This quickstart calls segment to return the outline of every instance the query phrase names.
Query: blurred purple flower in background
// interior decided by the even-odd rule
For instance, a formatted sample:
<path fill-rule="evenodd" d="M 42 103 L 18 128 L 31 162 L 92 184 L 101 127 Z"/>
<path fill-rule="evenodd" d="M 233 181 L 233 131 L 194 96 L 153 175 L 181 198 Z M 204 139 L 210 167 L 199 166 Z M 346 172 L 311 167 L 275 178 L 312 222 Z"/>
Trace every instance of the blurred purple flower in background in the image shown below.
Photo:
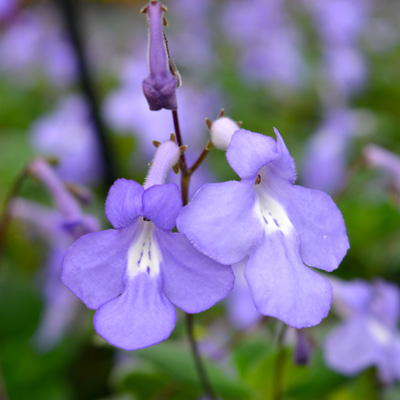
<path fill-rule="evenodd" d="M 46 242 L 50 244 L 50 249 L 46 269 L 44 274 L 43 293 L 45 304 L 39 328 L 35 335 L 38 346 L 43 350 L 47 350 L 56 345 L 66 332 L 72 328 L 78 309 L 78 303 L 75 298 L 65 287 L 61 281 L 61 265 L 64 254 L 73 241 L 85 233 L 97 231 L 100 225 L 94 216 L 83 214 L 79 205 L 72 195 L 68 192 L 51 167 L 43 159 L 37 159 L 29 165 L 30 173 L 42 182 L 49 191 L 55 204 L 55 208 L 48 208 L 34 202 L 18 198 L 11 203 L 10 212 L 11 216 L 26 223 L 33 228 L 35 233 L 44 238 Z"/>
<path fill-rule="evenodd" d="M 390 177 L 393 189 L 397 192 L 398 196 L 400 196 L 400 156 L 376 145 L 370 144 L 363 149 L 363 157 L 366 164 L 370 167 L 374 169 L 381 170 Z"/>
<path fill-rule="evenodd" d="M 159 145 L 144 185 L 123 179 L 117 180 L 110 190 L 106 203 L 106 214 L 115 229 L 86 235 L 71 246 L 63 261 L 62 280 L 89 308 L 97 309 L 94 319 L 94 326 L 99 335 L 115 346 L 128 350 L 133 350 L 153 345 L 168 338 L 175 326 L 176 316 L 174 305 L 189 313 L 196 313 L 204 311 L 226 296 L 232 288 L 234 277 L 230 267 L 221 265 L 197 251 L 181 233 L 171 233 L 182 204 L 179 189 L 175 184 L 163 184 L 168 170 L 178 162 L 181 152 L 180 148 L 172 140 Z"/>
<path fill-rule="evenodd" d="M 340 212 L 329 196 L 324 193 L 294 186 L 295 174 L 294 162 L 277 130 L 277 142 L 270 137 L 239 129 L 233 136 L 227 151 L 228 163 L 243 180 L 204 185 L 195 196 L 191 203 L 182 210 L 177 221 L 178 230 L 185 234 L 201 251 L 224 264 L 234 264 L 249 256 L 245 271 L 245 277 L 255 304 L 261 314 L 275 317 L 294 327 L 301 328 L 318 324 L 328 313 L 332 295 L 330 283 L 303 264 L 309 265 L 328 271 L 336 269 L 349 248 L 345 225 Z"/>
<path fill-rule="evenodd" d="M 245 330 L 253 328 L 261 320 L 262 316 L 257 310 L 252 297 L 249 291 L 247 283 L 244 276 L 244 272 L 246 264 L 246 261 L 242 261 L 232 266 L 235 276 L 235 285 L 230 294 L 226 297 L 228 315 L 231 323 L 237 328 L 241 330 Z"/>
<path fill-rule="evenodd" d="M 74 81 L 76 76 L 76 63 L 72 50 L 60 27 L 61 24 L 53 10 L 38 6 L 21 11 L 6 27 L 0 35 L 0 71 L 15 79 L 17 83 L 22 82 L 32 84 L 38 76 L 42 76 L 57 87 L 65 87 Z"/>
<path fill-rule="evenodd" d="M 11 17 L 15 12 L 17 10 L 19 1 L 17 0 L 0 0 L 0 23 L 8 21 L 6 20 Z"/>
<path fill-rule="evenodd" d="M 310 139 L 304 157 L 302 172 L 302 180 L 307 187 L 324 191 L 330 194 L 336 194 L 343 188 L 346 183 L 346 171 L 347 167 L 349 150 L 354 138 L 361 128 L 357 114 L 353 111 L 345 109 L 332 109 L 327 114 L 322 124 Z"/>
<path fill-rule="evenodd" d="M 224 5 L 221 10 L 222 27 L 225 33 L 226 39 L 238 47 L 238 51 L 240 55 L 237 59 L 240 65 L 240 69 L 243 75 L 250 80 L 261 81 L 271 84 L 277 84 L 289 87 L 298 87 L 303 79 L 299 79 L 303 72 L 304 64 L 300 50 L 301 43 L 298 32 L 293 24 L 282 0 L 273 0 L 266 2 L 262 0 L 249 0 L 245 1 L 231 1 Z"/>
<path fill-rule="evenodd" d="M 213 2 L 210 0 L 203 0 L 194 4 L 185 0 L 170 0 L 168 4 L 174 11 L 172 17 L 171 30 L 168 34 L 170 45 L 170 51 L 173 59 L 177 66 L 187 69 L 189 74 L 194 71 L 196 76 L 203 75 L 212 69 L 215 62 L 215 56 L 213 52 L 212 33 L 212 10 Z M 185 51 L 178 51 L 178 49 L 185 49 Z"/>
<path fill-rule="evenodd" d="M 400 378 L 400 337 L 398 329 L 400 306 L 400 293 L 398 287 L 390 283 L 378 280 L 371 284 L 360 280 L 356 280 L 349 282 L 332 279 L 334 291 L 333 304 L 335 310 L 345 321 L 332 331 L 326 339 L 324 348 L 326 363 L 332 368 L 346 375 L 352 376 L 371 366 L 377 367 L 379 377 L 383 383 L 389 384 Z"/>
<path fill-rule="evenodd" d="M 338 98 L 342 101 L 362 87 L 366 80 L 367 74 L 367 68 L 365 58 L 359 47 L 359 42 L 361 34 L 369 22 L 370 14 L 370 0 L 356 0 L 352 1 L 344 0 L 327 1 L 309 0 L 302 0 L 311 15 L 321 40 L 323 59 L 322 67 L 324 72 L 322 79 L 324 83 L 328 85 L 323 96 Z"/>
<path fill-rule="evenodd" d="M 87 184 L 96 182 L 101 178 L 103 171 L 99 145 L 92 123 L 90 119 L 88 107 L 83 99 L 76 95 L 71 95 L 61 100 L 54 111 L 47 115 L 42 117 L 33 124 L 31 131 L 31 142 L 34 149 L 40 154 L 57 158 L 59 163 L 56 169 L 60 177 L 65 181 L 69 181 L 82 184 Z"/>

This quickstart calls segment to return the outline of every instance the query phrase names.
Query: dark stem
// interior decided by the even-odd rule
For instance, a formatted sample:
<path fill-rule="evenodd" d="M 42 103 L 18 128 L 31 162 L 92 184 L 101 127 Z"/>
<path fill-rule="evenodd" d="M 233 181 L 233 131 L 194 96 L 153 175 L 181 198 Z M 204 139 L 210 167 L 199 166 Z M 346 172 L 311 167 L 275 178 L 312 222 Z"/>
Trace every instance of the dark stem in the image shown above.
<path fill-rule="evenodd" d="M 8 400 L 8 398 L 3 376 L 1 369 L 0 372 L 0 399 L 3 400 Z"/>
<path fill-rule="evenodd" d="M 190 180 L 190 176 L 188 174 L 186 159 L 185 155 L 183 152 L 180 157 L 181 181 L 181 188 L 183 205 L 186 205 L 188 202 L 188 196 Z M 177 110 L 172 110 L 173 121 L 174 125 L 177 142 L 178 146 L 183 146 L 182 136 L 181 134 L 179 120 Z"/>
<path fill-rule="evenodd" d="M 192 314 L 186 314 L 186 320 L 188 336 L 196 368 L 203 391 L 209 400 L 217 400 L 209 380 L 203 363 L 199 351 L 197 342 L 194 336 L 193 327 L 193 322 L 194 318 Z M 183 205 L 188 204 L 188 196 L 190 180 L 191 175 L 194 171 L 192 166 L 192 172 L 190 173 L 187 168 L 186 158 L 183 152 L 180 158 L 181 180 L 181 192 Z M 173 110 L 172 112 L 175 131 L 178 146 L 183 146 L 182 138 L 177 110 Z M 205 159 L 205 155 L 200 155 L 201 160 L 198 164 L 195 169 L 200 165 L 201 161 Z M 198 163 L 196 162 L 194 166 Z"/>
<path fill-rule="evenodd" d="M 174 125 L 177 142 L 178 146 L 183 146 L 182 136 L 181 133 L 179 121 L 178 114 L 177 110 L 172 110 L 173 121 Z M 187 175 L 187 165 L 186 160 L 184 152 L 180 157 L 182 173 Z"/>
<path fill-rule="evenodd" d="M 0 264 L 1 262 L 4 250 L 5 234 L 10 220 L 9 209 L 9 205 L 12 199 L 16 197 L 18 194 L 25 179 L 28 175 L 27 167 L 25 167 L 22 172 L 18 175 L 11 188 L 6 198 L 4 208 L 0 218 Z"/>
<path fill-rule="evenodd" d="M 275 362 L 274 375 L 272 383 L 272 395 L 271 400 L 281 400 L 283 397 L 283 385 L 284 371 L 286 355 L 286 350 L 283 343 L 284 339 L 284 335 L 286 331 L 286 325 L 283 325 L 279 333 L 278 339 L 277 343 L 278 349 Z"/>
<path fill-rule="evenodd" d="M 198 158 L 191 168 L 188 171 L 188 175 L 191 176 L 197 169 L 205 159 L 209 152 L 213 147 L 211 140 L 209 140 L 209 141 L 206 145 L 203 151 Z"/>
<path fill-rule="evenodd" d="M 92 76 L 86 56 L 81 30 L 80 19 L 79 1 L 73 0 L 56 0 L 67 31 L 76 59 L 80 80 L 81 89 L 90 109 L 92 122 L 97 135 L 101 150 L 104 166 L 104 181 L 109 187 L 117 177 L 112 163 L 111 148 L 106 132 L 105 126 L 99 110 L 99 106 L 95 89 L 91 76 Z"/>
<path fill-rule="evenodd" d="M 194 337 L 193 327 L 194 323 L 194 318 L 192 314 L 186 314 L 187 330 L 191 348 L 195 363 L 196 367 L 204 393 L 207 397 L 207 399 L 215 400 L 217 399 L 210 383 L 204 366 L 199 352 L 198 345 Z"/>

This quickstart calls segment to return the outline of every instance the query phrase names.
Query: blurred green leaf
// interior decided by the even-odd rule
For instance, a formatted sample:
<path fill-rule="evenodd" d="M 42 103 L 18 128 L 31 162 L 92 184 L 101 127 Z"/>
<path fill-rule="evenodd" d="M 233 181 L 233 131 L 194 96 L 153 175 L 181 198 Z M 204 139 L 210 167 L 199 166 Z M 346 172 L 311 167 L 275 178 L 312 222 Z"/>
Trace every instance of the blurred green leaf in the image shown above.
<path fill-rule="evenodd" d="M 199 380 L 192 355 L 189 351 L 177 343 L 161 343 L 156 346 L 146 349 L 135 351 L 139 357 L 152 363 L 162 373 L 175 381 L 197 389 L 199 395 L 201 393 L 200 388 Z M 212 385 L 216 392 L 224 399 L 240 399 L 249 398 L 250 392 L 247 386 L 235 379 L 229 378 L 221 369 L 214 365 L 209 360 L 205 360 L 207 372 Z"/>

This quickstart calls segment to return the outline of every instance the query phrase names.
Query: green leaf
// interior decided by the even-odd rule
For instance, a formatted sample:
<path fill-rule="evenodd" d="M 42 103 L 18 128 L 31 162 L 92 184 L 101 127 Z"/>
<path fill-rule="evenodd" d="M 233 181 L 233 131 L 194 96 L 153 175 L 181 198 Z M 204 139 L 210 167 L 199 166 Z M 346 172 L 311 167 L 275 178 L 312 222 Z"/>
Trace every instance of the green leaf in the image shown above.
<path fill-rule="evenodd" d="M 179 343 L 163 343 L 156 346 L 146 349 L 136 351 L 135 354 L 153 364 L 161 373 L 177 382 L 184 384 L 196 389 L 200 395 L 201 391 L 199 380 L 192 355 L 189 350 L 185 349 Z M 215 391 L 224 399 L 240 399 L 249 398 L 250 393 L 247 387 L 236 380 L 228 378 L 222 370 L 203 358 L 206 368 L 208 376 Z"/>

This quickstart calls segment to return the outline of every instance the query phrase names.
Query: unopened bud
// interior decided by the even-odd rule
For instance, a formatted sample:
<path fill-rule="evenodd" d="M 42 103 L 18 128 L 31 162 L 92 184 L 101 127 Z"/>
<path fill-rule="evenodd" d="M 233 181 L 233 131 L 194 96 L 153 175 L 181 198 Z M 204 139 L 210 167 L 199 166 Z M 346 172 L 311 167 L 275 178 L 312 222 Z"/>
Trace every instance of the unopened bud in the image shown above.
<path fill-rule="evenodd" d="M 222 117 L 212 122 L 210 130 L 211 134 L 211 139 L 215 147 L 221 150 L 227 150 L 230 143 L 232 137 L 235 132 L 240 129 L 240 128 L 236 122 L 227 117 Z"/>
<path fill-rule="evenodd" d="M 149 43 L 148 57 L 149 69 L 149 76 L 144 80 L 142 85 L 144 94 L 148 102 L 150 110 L 159 110 L 163 108 L 173 110 L 177 109 L 176 89 L 177 85 L 177 80 L 170 70 L 165 39 L 162 26 L 164 20 L 163 13 L 165 9 L 158 1 L 152 0 L 143 10 L 148 15 Z"/>
<path fill-rule="evenodd" d="M 305 333 L 304 330 L 300 329 L 296 329 L 297 337 L 296 345 L 293 356 L 294 356 L 294 363 L 298 365 L 305 365 L 309 363 L 311 354 L 311 343 L 310 343 L 308 338 Z"/>

